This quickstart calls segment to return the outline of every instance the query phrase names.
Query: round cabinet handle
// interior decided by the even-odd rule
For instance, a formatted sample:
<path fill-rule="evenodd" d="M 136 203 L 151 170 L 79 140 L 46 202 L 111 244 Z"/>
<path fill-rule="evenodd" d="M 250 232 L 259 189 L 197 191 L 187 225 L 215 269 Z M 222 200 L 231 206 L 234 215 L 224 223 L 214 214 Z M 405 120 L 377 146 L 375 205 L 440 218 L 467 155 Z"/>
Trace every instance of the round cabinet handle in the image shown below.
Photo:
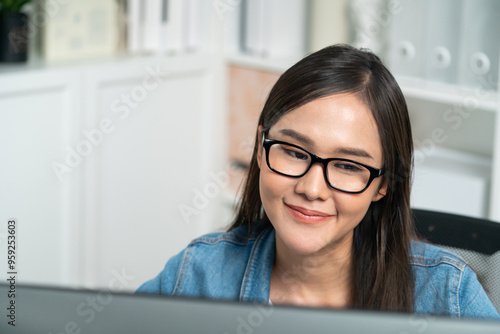
<path fill-rule="evenodd" d="M 477 52 L 473 54 L 472 53 L 470 60 L 470 67 L 472 71 L 475 75 L 483 75 L 489 72 L 491 64 L 489 59 L 488 56 L 481 52 Z"/>
<path fill-rule="evenodd" d="M 416 51 L 415 48 L 411 42 L 407 41 L 401 41 L 398 46 L 398 54 L 400 58 L 404 61 L 408 61 L 408 62 L 414 59 Z"/>
<path fill-rule="evenodd" d="M 439 69 L 444 69 L 450 66 L 452 58 L 451 54 L 447 48 L 442 46 L 438 46 L 433 49 L 431 57 L 431 62 L 433 66 Z"/>

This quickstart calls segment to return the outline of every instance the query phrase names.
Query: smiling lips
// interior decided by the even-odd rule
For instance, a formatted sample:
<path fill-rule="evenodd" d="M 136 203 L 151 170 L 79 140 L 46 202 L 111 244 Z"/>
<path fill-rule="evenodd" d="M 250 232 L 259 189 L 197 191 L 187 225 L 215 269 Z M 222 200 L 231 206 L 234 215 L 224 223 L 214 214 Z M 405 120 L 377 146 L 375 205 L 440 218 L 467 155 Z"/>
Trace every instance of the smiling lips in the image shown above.
<path fill-rule="evenodd" d="M 306 224 L 316 224 L 324 222 L 330 219 L 336 215 L 327 214 L 319 211 L 311 210 L 301 207 L 288 204 L 284 203 L 289 213 L 299 221 Z"/>

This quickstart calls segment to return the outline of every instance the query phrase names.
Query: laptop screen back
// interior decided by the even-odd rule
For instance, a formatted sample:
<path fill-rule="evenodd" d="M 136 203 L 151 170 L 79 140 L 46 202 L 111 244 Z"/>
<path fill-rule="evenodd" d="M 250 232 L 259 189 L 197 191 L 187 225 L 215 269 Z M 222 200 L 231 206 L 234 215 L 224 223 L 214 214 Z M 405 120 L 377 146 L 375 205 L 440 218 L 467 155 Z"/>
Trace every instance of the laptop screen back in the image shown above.
<path fill-rule="evenodd" d="M 48 334 L 113 333 L 215 333 L 219 334 L 236 333 L 254 334 L 263 333 L 313 334 L 318 333 L 434 333 L 438 334 L 479 332 L 484 333 L 500 333 L 500 322 L 472 320 L 456 320 L 440 317 L 343 310 L 317 309 L 267 305 L 158 296 L 125 294 L 111 294 L 107 291 L 79 290 L 39 287 L 17 286 L 14 298 L 9 297 L 9 285 L 0 285 L 0 307 L 2 314 L 0 325 L 0 333 L 44 333 Z M 11 306 L 14 299 L 14 311 Z M 11 326 L 13 318 L 15 326 Z"/>

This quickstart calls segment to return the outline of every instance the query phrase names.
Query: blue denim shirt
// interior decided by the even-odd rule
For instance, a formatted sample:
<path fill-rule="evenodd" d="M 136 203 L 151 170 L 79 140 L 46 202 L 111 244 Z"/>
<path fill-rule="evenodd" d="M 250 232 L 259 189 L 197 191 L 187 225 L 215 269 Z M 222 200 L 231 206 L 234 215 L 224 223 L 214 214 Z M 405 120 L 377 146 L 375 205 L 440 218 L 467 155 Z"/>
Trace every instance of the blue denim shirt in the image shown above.
<path fill-rule="evenodd" d="M 269 303 L 271 272 L 275 255 L 275 233 L 273 228 L 265 228 L 248 235 L 246 225 L 228 232 L 207 234 L 194 240 L 182 251 L 168 261 L 164 269 L 158 276 L 139 287 L 138 293 L 162 294 L 217 299 L 223 299 Z M 415 312 L 419 314 L 450 315 L 457 318 L 463 317 L 500 319 L 499 315 L 484 291 L 475 274 L 460 257 L 444 249 L 414 240 L 412 244 L 412 254 L 411 261 L 416 279 L 415 292 Z"/>

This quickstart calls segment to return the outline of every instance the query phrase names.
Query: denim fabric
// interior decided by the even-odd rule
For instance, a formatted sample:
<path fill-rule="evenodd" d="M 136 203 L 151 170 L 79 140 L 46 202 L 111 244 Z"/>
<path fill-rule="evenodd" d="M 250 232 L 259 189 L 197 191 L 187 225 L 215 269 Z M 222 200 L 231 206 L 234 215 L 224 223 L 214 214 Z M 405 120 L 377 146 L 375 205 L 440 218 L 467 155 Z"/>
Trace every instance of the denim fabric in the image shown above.
<path fill-rule="evenodd" d="M 217 299 L 223 299 L 269 303 L 271 271 L 275 255 L 275 236 L 273 228 L 257 228 L 249 234 L 245 225 L 229 232 L 208 234 L 194 240 L 182 251 L 168 261 L 163 271 L 156 277 L 140 286 L 136 293 L 162 294 Z M 412 253 L 411 262 L 416 281 L 415 288 L 415 312 L 419 314 L 447 315 L 458 318 L 484 318 L 500 320 L 500 316 L 485 293 L 474 272 L 468 267 L 463 259 L 453 253 L 438 247 L 414 240 L 412 244 Z"/>

